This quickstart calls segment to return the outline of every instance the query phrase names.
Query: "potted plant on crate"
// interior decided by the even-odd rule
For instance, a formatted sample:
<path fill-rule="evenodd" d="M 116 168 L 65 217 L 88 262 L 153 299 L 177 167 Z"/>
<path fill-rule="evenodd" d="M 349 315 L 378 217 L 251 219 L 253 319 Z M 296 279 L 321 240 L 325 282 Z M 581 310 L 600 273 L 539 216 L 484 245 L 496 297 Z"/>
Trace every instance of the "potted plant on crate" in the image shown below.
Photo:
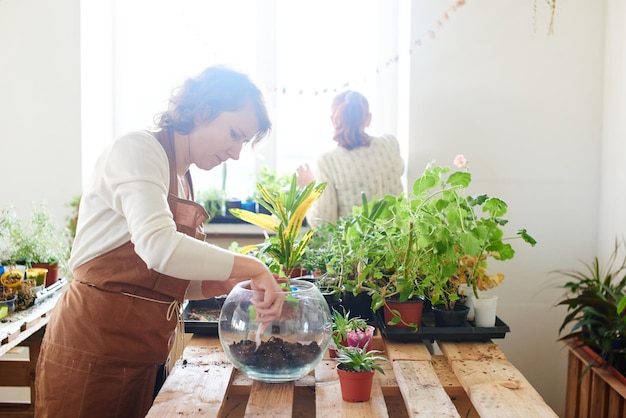
<path fill-rule="evenodd" d="M 374 374 L 377 370 L 384 375 L 384 371 L 377 362 L 388 360 L 381 356 L 381 351 L 357 347 L 345 347 L 337 351 L 338 355 L 335 360 L 339 363 L 336 368 L 339 378 L 342 395 L 343 400 L 347 402 L 363 402 L 370 400 Z"/>
<path fill-rule="evenodd" d="M 626 241 L 615 241 L 614 249 L 604 266 L 596 256 L 590 263 L 583 262 L 583 268 L 577 269 L 559 270 L 552 272 L 568 279 L 561 287 L 566 290 L 556 306 L 567 306 L 566 314 L 559 329 L 560 341 L 565 342 L 569 353 L 566 392 L 566 416 L 573 416 L 579 411 L 585 411 L 594 408 L 612 416 L 618 413 L 615 408 L 622 408 L 625 402 L 626 384 L 626 317 L 624 311 L 626 304 Z M 592 396 L 579 396 L 583 392 Z"/>
<path fill-rule="evenodd" d="M 558 339 L 562 341 L 570 341 L 576 347 L 584 347 L 591 353 L 595 354 L 598 365 L 615 368 L 622 375 L 626 374 L 626 316 L 623 311 L 626 304 L 626 241 L 615 241 L 614 249 L 604 267 L 600 263 L 598 257 L 594 257 L 591 263 L 583 263 L 583 270 L 558 270 L 554 272 L 569 279 L 562 287 L 566 292 L 556 306 L 567 306 L 567 313 L 559 329 L 559 335 L 563 333 L 570 324 L 570 330 Z"/>

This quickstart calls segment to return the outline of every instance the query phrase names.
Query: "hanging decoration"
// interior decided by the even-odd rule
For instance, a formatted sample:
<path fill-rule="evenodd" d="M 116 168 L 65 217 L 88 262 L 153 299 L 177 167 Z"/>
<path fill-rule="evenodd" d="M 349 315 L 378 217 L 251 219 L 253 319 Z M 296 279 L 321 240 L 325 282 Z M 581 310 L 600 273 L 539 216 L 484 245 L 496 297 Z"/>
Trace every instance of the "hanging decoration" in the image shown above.
<path fill-rule="evenodd" d="M 353 80 L 341 82 L 336 85 L 309 91 L 302 88 L 290 88 L 286 86 L 281 86 L 267 87 L 265 91 L 270 91 L 274 93 L 283 94 L 290 94 L 294 93 L 300 96 L 307 94 L 312 94 L 316 96 L 323 94 L 331 93 L 335 94 L 352 86 L 358 85 L 361 83 L 366 84 L 369 80 L 365 77 L 361 80 Z M 420 37 L 412 41 L 406 54 L 411 55 L 414 51 L 414 49 L 422 46 L 428 42 L 433 40 L 437 37 L 437 32 L 442 30 L 445 23 L 450 19 L 450 15 L 455 12 L 466 3 L 466 0 L 457 0 L 455 3 L 448 7 L 441 17 L 437 20 L 435 24 Z M 383 62 L 381 66 L 377 67 L 374 71 L 376 75 L 380 75 L 381 71 L 397 64 L 401 58 L 400 53 L 394 56 L 389 58 Z"/>

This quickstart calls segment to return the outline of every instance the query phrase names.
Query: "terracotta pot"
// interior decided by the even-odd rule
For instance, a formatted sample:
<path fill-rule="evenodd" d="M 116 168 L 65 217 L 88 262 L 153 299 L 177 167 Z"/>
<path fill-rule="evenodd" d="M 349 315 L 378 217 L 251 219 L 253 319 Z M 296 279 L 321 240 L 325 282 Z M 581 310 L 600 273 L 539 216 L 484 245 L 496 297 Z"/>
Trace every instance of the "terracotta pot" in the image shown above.
<path fill-rule="evenodd" d="M 346 343 L 348 347 L 356 347 L 363 348 L 367 347 L 368 350 L 372 349 L 373 342 L 373 336 L 375 328 L 369 324 L 367 327 L 367 331 L 347 331 L 347 339 Z"/>
<path fill-rule="evenodd" d="M 458 327 L 465 326 L 467 322 L 467 316 L 469 311 L 468 307 L 460 303 L 456 303 L 454 309 L 455 310 L 447 310 L 441 305 L 436 305 L 432 307 L 435 319 L 435 326 L 440 327 Z"/>
<path fill-rule="evenodd" d="M 342 395 L 342 399 L 347 402 L 364 402 L 369 400 L 371 396 L 371 392 L 373 383 L 374 371 L 370 372 L 357 372 L 342 370 L 339 364 L 336 369 L 339 377 L 340 384 Z"/>
<path fill-rule="evenodd" d="M 45 268 L 48 270 L 45 281 L 45 288 L 50 286 L 58 281 L 59 269 L 59 263 L 52 264 L 46 263 L 32 263 L 32 268 Z"/>
<path fill-rule="evenodd" d="M 390 300 L 385 303 L 384 308 L 384 319 L 387 327 L 402 328 L 413 328 L 408 324 L 416 324 L 418 327 L 421 326 L 421 322 L 424 304 L 424 299 L 419 299 L 409 300 L 405 302 L 394 301 Z M 391 325 L 388 323 L 395 317 L 391 310 L 400 312 L 401 322 Z"/>

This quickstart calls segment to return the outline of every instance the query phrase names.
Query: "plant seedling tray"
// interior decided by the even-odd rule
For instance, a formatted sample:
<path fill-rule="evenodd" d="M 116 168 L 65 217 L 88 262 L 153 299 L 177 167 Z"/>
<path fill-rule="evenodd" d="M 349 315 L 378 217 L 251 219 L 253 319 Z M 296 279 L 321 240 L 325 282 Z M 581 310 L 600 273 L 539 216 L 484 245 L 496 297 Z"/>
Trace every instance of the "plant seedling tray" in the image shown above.
<path fill-rule="evenodd" d="M 184 309 L 183 314 L 184 324 L 186 333 L 190 333 L 213 336 L 218 336 L 218 329 L 219 313 L 225 298 L 221 297 L 201 300 L 194 300 L 188 301 Z"/>
<path fill-rule="evenodd" d="M 466 321 L 465 326 L 453 327 L 439 327 L 435 326 L 433 313 L 424 311 L 422 318 L 422 323 L 416 332 L 410 328 L 388 327 L 381 315 L 377 315 L 377 324 L 382 334 L 385 338 L 390 340 L 407 342 L 414 341 L 423 341 L 428 340 L 432 342 L 436 340 L 445 341 L 483 341 L 493 339 L 500 339 L 505 338 L 506 333 L 510 331 L 510 327 L 498 317 L 496 317 L 495 327 L 475 327 L 473 321 Z"/>

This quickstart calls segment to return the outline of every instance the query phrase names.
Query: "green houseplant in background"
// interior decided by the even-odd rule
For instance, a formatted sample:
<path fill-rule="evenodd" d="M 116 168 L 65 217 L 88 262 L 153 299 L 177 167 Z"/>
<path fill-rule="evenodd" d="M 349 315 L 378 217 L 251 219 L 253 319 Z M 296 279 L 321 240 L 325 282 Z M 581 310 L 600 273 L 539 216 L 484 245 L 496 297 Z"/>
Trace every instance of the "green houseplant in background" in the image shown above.
<path fill-rule="evenodd" d="M 212 188 L 199 191 L 196 197 L 197 202 L 203 205 L 209 216 L 207 223 L 212 221 L 219 215 L 221 215 L 225 206 L 226 192 L 222 189 Z"/>
<path fill-rule="evenodd" d="M 11 207 L 5 208 L 0 215 L 0 261 L 6 265 L 24 265 L 28 267 L 44 267 L 48 269 L 47 283 L 52 284 L 59 271 L 64 272 L 70 251 L 71 243 L 71 236 L 69 230 L 63 228 L 53 220 L 44 203 L 34 204 L 28 222 L 17 216 L 15 208 Z"/>
<path fill-rule="evenodd" d="M 253 251 L 256 256 L 266 262 L 273 273 L 290 277 L 301 267 L 302 257 L 313 232 L 312 228 L 301 235 L 302 225 L 307 211 L 319 197 L 325 189 L 326 183 L 318 184 L 312 182 L 301 190 L 297 185 L 296 177 L 294 173 L 288 190 L 278 191 L 267 188 L 263 183 L 257 183 L 257 188 L 261 197 L 260 204 L 268 210 L 269 214 L 259 213 L 241 209 L 231 209 L 230 211 L 233 216 L 260 227 L 272 233 L 272 235 L 268 235 L 263 243 L 242 248 L 241 252 L 245 253 Z"/>
<path fill-rule="evenodd" d="M 603 267 L 597 256 L 589 263 L 583 263 L 583 268 L 579 270 L 573 269 L 554 271 L 569 280 L 561 286 L 566 292 L 556 306 L 567 306 L 567 313 L 559 329 L 559 334 L 564 334 L 558 340 L 572 340 L 576 346 L 584 346 L 589 348 L 604 360 L 603 366 L 612 366 L 622 374 L 626 373 L 626 316 L 623 311 L 626 304 L 626 241 L 615 241 L 614 250 Z M 570 329 L 566 331 L 568 325 L 572 325 Z"/>

